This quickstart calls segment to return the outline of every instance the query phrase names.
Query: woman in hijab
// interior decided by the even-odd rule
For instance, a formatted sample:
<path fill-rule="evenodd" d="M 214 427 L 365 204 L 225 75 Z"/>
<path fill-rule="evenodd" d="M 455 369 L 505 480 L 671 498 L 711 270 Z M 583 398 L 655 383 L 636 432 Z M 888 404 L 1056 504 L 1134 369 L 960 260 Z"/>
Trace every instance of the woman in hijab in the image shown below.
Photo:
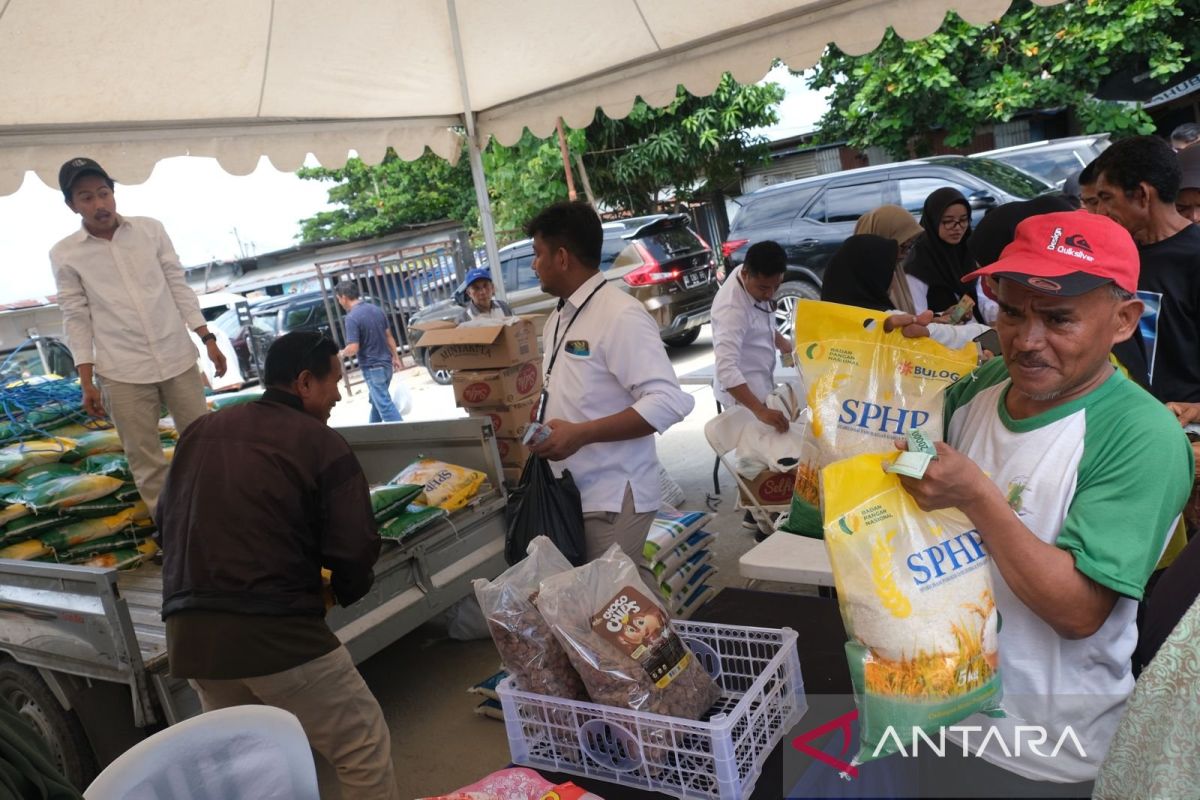
<path fill-rule="evenodd" d="M 966 243 L 970 235 L 971 208 L 965 197 L 956 189 L 947 187 L 934 191 L 925 201 L 920 224 L 924 232 L 914 245 L 904 268 L 916 312 L 931 309 L 938 314 L 954 306 L 964 293 L 977 300 L 973 287 L 962 283 L 962 278 L 977 266 Z"/>
<path fill-rule="evenodd" d="M 892 239 L 898 247 L 895 271 L 897 278 L 890 293 L 892 308 L 901 310 L 907 313 L 917 313 L 909 291 L 906 276 L 902 265 L 915 241 L 919 238 L 923 231 L 912 214 L 900 206 L 889 204 L 878 207 L 859 218 L 854 231 L 855 235 L 868 234 Z"/>
<path fill-rule="evenodd" d="M 861 234 L 849 237 L 832 257 L 826 268 L 820 295 L 820 300 L 888 312 L 895 307 L 888 293 L 895 279 L 895 269 L 899 248 L 897 242 L 893 239 L 871 234 Z"/>

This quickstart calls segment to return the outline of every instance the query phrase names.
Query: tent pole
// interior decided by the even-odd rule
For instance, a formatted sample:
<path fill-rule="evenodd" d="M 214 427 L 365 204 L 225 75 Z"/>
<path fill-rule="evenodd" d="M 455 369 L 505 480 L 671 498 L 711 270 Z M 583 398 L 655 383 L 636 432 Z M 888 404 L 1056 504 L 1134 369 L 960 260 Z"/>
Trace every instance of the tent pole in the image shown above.
<path fill-rule="evenodd" d="M 484 236 L 486 253 L 497 297 L 506 301 L 506 291 L 500 265 L 490 202 L 482 160 L 480 144 L 475 123 L 475 114 L 471 105 L 455 0 L 447 0 L 447 9 L 456 61 L 463 107 L 463 117 L 466 129 L 469 162 Z"/>

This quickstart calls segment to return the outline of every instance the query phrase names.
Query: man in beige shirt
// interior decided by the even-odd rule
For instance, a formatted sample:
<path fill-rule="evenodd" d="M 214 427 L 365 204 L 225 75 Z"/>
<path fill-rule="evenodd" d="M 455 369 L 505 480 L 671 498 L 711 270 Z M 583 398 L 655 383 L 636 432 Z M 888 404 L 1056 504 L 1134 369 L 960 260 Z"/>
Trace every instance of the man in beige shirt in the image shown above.
<path fill-rule="evenodd" d="M 201 338 L 218 377 L 224 374 L 227 363 L 201 313 L 195 293 L 186 283 L 179 260 L 161 223 L 148 217 L 121 217 L 116 211 L 113 181 L 99 164 L 89 158 L 75 158 L 62 165 L 58 180 L 68 207 L 82 218 L 81 229 L 57 243 L 49 252 L 68 343 L 78 368 L 85 411 L 95 417 L 110 416 L 121 439 L 139 492 L 153 512 L 169 466 L 159 440 L 158 421 L 162 405 L 168 408 L 180 433 L 207 410 L 189 327 Z"/>

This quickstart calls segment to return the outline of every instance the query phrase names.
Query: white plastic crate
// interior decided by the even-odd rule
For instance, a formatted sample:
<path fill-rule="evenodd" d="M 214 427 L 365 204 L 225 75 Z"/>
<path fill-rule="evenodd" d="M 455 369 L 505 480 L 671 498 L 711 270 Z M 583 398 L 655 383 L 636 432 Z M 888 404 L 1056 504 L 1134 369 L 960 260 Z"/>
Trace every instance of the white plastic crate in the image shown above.
<path fill-rule="evenodd" d="M 496 687 L 502 704 L 512 760 L 517 764 L 595 778 L 625 786 L 657 791 L 682 798 L 717 798 L 721 800 L 747 800 L 769 754 L 808 709 L 796 647 L 797 635 L 793 630 L 722 625 L 675 620 L 671 625 L 721 687 L 720 697 L 703 722 L 518 691 L 510 675 Z"/>

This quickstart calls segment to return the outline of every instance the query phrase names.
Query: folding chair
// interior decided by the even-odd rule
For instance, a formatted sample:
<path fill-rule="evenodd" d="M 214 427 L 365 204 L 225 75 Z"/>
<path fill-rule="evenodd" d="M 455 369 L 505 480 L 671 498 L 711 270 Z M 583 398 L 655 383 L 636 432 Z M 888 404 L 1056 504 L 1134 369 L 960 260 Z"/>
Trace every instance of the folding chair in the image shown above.
<path fill-rule="evenodd" d="M 718 460 L 734 478 L 738 491 L 735 508 L 748 510 L 763 534 L 771 534 L 774 530 L 770 514 L 784 512 L 790 507 L 786 505 L 762 505 L 757 502 L 745 480 L 737 471 L 728 456 L 736 447 L 741 433 L 745 426 L 756 422 L 753 413 L 743 406 L 735 406 L 720 413 L 705 424 L 705 436 L 710 446 L 716 454 Z"/>

